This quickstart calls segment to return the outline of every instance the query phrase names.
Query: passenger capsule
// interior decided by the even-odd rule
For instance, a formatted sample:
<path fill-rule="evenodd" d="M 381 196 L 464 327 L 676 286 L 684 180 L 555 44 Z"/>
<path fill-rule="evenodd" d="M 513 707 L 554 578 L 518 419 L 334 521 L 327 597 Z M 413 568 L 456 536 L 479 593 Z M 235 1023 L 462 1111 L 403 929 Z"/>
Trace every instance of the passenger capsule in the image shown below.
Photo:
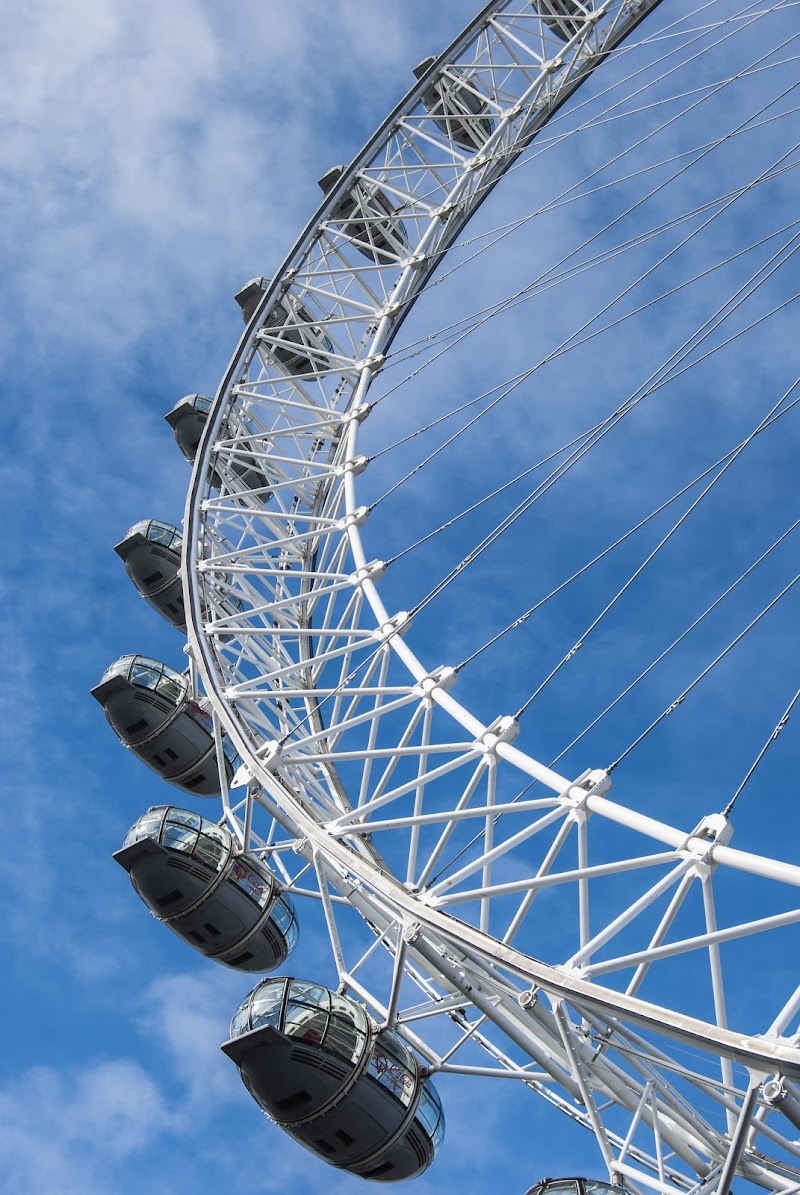
<path fill-rule="evenodd" d="M 298 926 L 292 903 L 262 859 L 241 851 L 228 830 L 189 811 L 168 806 L 153 807 L 134 824 L 114 858 L 129 874 L 134 889 L 153 914 L 183 940 L 208 957 L 243 972 L 269 972 L 283 963 L 297 942 Z"/>
<path fill-rule="evenodd" d="M 332 1165 L 367 1179 L 394 1181 L 409 1179 L 423 1172 L 434 1158 L 444 1136 L 444 1117 L 438 1094 L 411 1052 L 394 1032 L 377 1030 L 358 1003 L 316 984 L 295 979 L 274 978 L 261 982 L 242 1004 L 231 1022 L 231 1038 L 221 1048 L 236 1064 L 247 1088 L 267 1115 L 303 1145 Z"/>
<path fill-rule="evenodd" d="M 186 631 L 186 621 L 181 579 L 179 573 L 181 562 L 182 531 L 171 524 L 152 519 L 139 522 L 129 529 L 122 541 L 114 549 L 124 562 L 127 573 L 138 591 L 158 613 L 179 630 Z"/>
<path fill-rule="evenodd" d="M 386 264 L 388 259 L 396 259 L 405 255 L 409 248 L 406 230 L 403 224 L 398 218 L 394 205 L 384 192 L 372 181 L 359 176 L 352 184 L 349 192 L 345 194 L 332 212 L 331 219 L 340 224 L 342 233 L 351 239 L 355 247 L 367 257 L 379 264 Z M 318 183 L 327 196 L 336 185 L 343 172 L 343 166 L 337 166 L 330 170 Z"/>
<path fill-rule="evenodd" d="M 577 0 L 534 0 L 533 6 L 543 19 L 545 24 L 564 42 L 568 42 L 581 30 L 585 23 L 587 10 L 591 10 L 588 2 L 584 7 Z"/>
<path fill-rule="evenodd" d="M 333 352 L 333 345 L 320 327 L 313 322 L 313 317 L 297 298 L 290 293 L 285 293 L 279 301 L 268 322 L 259 333 L 259 338 L 265 341 L 264 347 L 269 354 L 289 371 L 295 374 L 305 374 L 319 370 L 324 361 L 324 355 Z M 249 323 L 259 304 L 261 297 L 270 285 L 270 278 L 256 278 L 247 283 L 235 297 L 242 311 L 245 323 Z"/>
<path fill-rule="evenodd" d="M 626 1189 L 622 1184 L 613 1186 L 607 1182 L 581 1177 L 544 1178 L 528 1190 L 525 1195 L 626 1195 Z"/>
<path fill-rule="evenodd" d="M 487 115 L 487 105 L 471 85 L 468 79 L 460 75 L 452 67 L 447 69 L 450 77 L 439 78 L 422 96 L 422 103 L 438 127 L 458 146 L 470 152 L 478 150 L 493 132 L 493 123 Z M 414 76 L 419 79 L 425 75 L 434 61 L 430 56 L 414 68 Z"/>
<path fill-rule="evenodd" d="M 194 462 L 200 442 L 212 405 L 212 399 L 203 395 L 196 394 L 185 396 L 166 414 L 165 418 L 172 428 L 175 440 L 188 462 Z M 230 469 L 248 490 L 269 488 L 269 482 L 261 470 L 256 458 L 247 454 L 241 454 L 230 459 Z M 220 487 L 219 479 L 215 474 L 212 478 L 214 486 Z"/>
<path fill-rule="evenodd" d="M 139 655 L 129 655 L 121 658 L 109 667 L 91 693 L 102 706 L 109 722 L 122 743 L 164 779 L 197 796 L 219 796 L 220 786 L 212 719 L 203 705 L 192 699 L 186 677 L 160 662 Z M 230 783 L 239 761 L 230 739 L 223 737 L 224 767 Z"/>
<path fill-rule="evenodd" d="M 184 396 L 164 418 L 173 429 L 175 440 L 187 461 L 194 462 L 205 425 L 207 423 L 212 404 L 212 398 L 198 394 Z"/>

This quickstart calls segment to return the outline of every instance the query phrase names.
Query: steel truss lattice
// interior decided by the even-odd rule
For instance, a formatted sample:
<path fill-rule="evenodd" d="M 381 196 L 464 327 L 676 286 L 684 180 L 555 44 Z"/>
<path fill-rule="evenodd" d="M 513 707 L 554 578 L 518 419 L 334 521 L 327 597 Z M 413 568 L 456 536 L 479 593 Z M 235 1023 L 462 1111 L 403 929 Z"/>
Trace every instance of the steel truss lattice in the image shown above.
<path fill-rule="evenodd" d="M 610 0 L 593 9 L 570 3 L 567 18 L 512 0 L 489 5 L 430 67 L 349 168 L 342 172 L 260 301 L 221 385 L 195 466 L 187 504 L 184 569 L 191 665 L 245 763 L 224 803 L 239 840 L 264 853 L 292 890 L 322 904 L 341 983 L 412 1044 L 435 1073 L 496 1074 L 528 1086 L 594 1131 L 609 1171 L 641 1189 L 726 1192 L 735 1173 L 773 1190 L 794 1191 L 800 1178 L 798 1132 L 788 1116 L 800 1078 L 800 1050 L 795 1036 L 800 990 L 777 997 L 769 1024 L 729 1026 L 722 952 L 757 939 L 778 952 L 798 919 L 800 868 L 733 849 L 728 820 L 713 814 L 693 828 L 668 825 L 611 801 L 605 771 L 563 777 L 515 745 L 519 726 L 504 710 L 486 726 L 457 701 L 453 667 L 420 662 L 410 645 L 412 619 L 381 601 L 382 561 L 368 559 L 360 534 L 371 513 L 358 500 L 359 430 L 370 409 L 370 388 L 409 309 L 476 208 L 558 109 L 659 2 Z M 644 1000 L 638 990 L 678 964 L 710 970 L 712 1007 L 698 1011 L 691 983 L 680 986 L 685 1003 L 668 1006 Z M 573 918 L 572 949 L 546 963 L 534 911 L 554 888 Z M 754 893 L 752 918 L 731 897 L 743 884 Z M 766 1100 L 762 1083 L 779 1075 L 778 1098 Z M 463 842 L 477 836 L 475 848 L 450 864 Z M 609 896 L 624 875 L 624 903 Z"/>

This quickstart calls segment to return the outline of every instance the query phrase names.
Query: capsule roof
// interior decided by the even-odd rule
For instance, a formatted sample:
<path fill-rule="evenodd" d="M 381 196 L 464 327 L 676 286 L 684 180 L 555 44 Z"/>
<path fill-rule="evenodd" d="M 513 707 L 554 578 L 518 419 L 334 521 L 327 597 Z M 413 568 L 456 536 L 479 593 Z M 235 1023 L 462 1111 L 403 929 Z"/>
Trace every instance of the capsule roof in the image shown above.
<path fill-rule="evenodd" d="M 449 65 L 446 76 L 439 77 L 426 91 L 421 98 L 424 106 L 438 127 L 462 149 L 474 153 L 486 142 L 493 132 L 494 125 L 488 114 L 487 103 L 468 76 Z M 419 79 L 423 78 L 435 60 L 429 56 L 414 68 L 414 76 Z"/>
<path fill-rule="evenodd" d="M 526 1195 L 626 1195 L 626 1188 L 621 1184 L 612 1186 L 609 1182 L 583 1177 L 563 1177 L 543 1178 L 526 1192 Z"/>
<path fill-rule="evenodd" d="M 172 428 L 176 442 L 187 460 L 193 462 L 195 458 L 204 427 L 214 401 L 206 395 L 193 394 L 182 397 L 164 417 Z"/>
<path fill-rule="evenodd" d="M 125 655 L 110 665 L 104 672 L 98 685 L 92 692 L 96 696 L 96 691 L 113 679 L 120 678 L 137 687 L 149 689 L 163 694 L 178 703 L 188 692 L 188 682 L 185 676 L 160 661 L 140 655 Z"/>
<path fill-rule="evenodd" d="M 568 42 L 580 31 L 586 20 L 585 9 L 591 9 L 591 1 L 587 0 L 583 7 L 575 0 L 534 0 L 534 7 L 541 16 L 548 28 L 564 42 Z"/>
<path fill-rule="evenodd" d="M 247 325 L 254 314 L 265 292 L 271 283 L 271 279 L 264 277 L 257 277 L 247 282 L 235 295 L 235 299 L 241 310 L 244 321 Z"/>
<path fill-rule="evenodd" d="M 181 529 L 174 525 L 155 519 L 147 519 L 139 521 L 129 528 L 120 544 L 115 546 L 115 551 L 124 559 L 126 554 L 123 550 L 126 544 L 133 539 L 140 537 L 152 543 L 157 544 L 180 553 L 183 537 Z"/>

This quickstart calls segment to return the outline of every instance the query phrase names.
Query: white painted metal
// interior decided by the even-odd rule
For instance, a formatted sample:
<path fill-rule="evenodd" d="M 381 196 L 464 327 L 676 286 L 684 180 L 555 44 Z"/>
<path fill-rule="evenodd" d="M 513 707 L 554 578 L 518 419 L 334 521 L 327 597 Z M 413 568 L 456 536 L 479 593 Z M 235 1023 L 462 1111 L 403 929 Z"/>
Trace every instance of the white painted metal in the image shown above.
<path fill-rule="evenodd" d="M 610 778 L 601 769 L 564 777 L 516 744 L 519 727 L 503 710 L 486 726 L 455 698 L 453 667 L 422 662 L 413 651 L 413 618 L 385 608 L 379 587 L 386 566 L 368 558 L 360 534 L 370 514 L 359 502 L 359 430 L 370 409 L 369 389 L 410 306 L 476 207 L 559 107 L 659 1 L 609 0 L 557 29 L 551 0 L 544 18 L 531 3 L 490 3 L 432 65 L 348 169 L 327 178 L 327 197 L 259 302 L 217 395 L 195 465 L 186 510 L 184 576 L 190 652 L 217 719 L 245 759 L 243 805 L 224 789 L 224 812 L 245 845 L 263 851 L 295 894 L 316 887 L 341 982 L 384 1024 L 395 1026 L 435 1071 L 505 1075 L 531 1088 L 594 1132 L 609 1171 L 644 1189 L 725 1192 L 735 1173 L 774 1191 L 794 1191 L 800 1178 L 800 1151 L 789 1119 L 759 1093 L 762 1080 L 800 1081 L 800 1048 L 792 1030 L 799 1003 L 783 991 L 764 1025 L 729 1025 L 720 946 L 762 936 L 781 945 L 796 920 L 800 867 L 732 848 L 728 819 L 714 813 L 696 827 L 674 827 L 609 800 Z M 541 961 L 534 912 L 541 892 L 555 889 L 575 912 L 575 935 L 560 957 Z M 694 985 L 665 985 L 661 1004 L 638 996 L 679 955 L 709 973 L 712 1001 L 698 1010 Z M 761 883 L 769 911 L 745 920 L 726 900 L 731 874 Z M 627 895 L 622 909 L 595 895 L 623 876 Z M 455 104 L 458 125 L 443 120 L 441 104 L 461 86 L 472 99 Z M 672 937 L 674 922 L 695 901 L 695 933 Z M 346 905 L 361 913 L 363 938 L 339 924 Z M 466 830 L 480 834 L 466 861 L 456 862 Z M 608 851 L 615 826 L 637 847 Z M 298 335 L 307 346 L 308 370 L 296 368 Z M 281 312 L 293 315 L 284 341 Z M 604 862 L 588 846 L 598 835 Z"/>

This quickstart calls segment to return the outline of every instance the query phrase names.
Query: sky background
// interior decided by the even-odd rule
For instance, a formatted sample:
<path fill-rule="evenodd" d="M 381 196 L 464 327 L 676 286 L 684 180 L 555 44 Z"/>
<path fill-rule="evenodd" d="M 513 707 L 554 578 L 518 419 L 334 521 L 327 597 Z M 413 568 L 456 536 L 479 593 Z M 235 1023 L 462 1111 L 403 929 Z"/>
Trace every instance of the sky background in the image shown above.
<path fill-rule="evenodd" d="M 120 0 L 37 0 L 24 11 L 0 0 L 5 31 L 0 56 L 0 185 L 4 271 L 0 299 L 3 525 L 7 528 L 0 622 L 5 677 L 1 692 L 7 844 L 0 869 L 4 950 L 0 1068 L 0 1186 L 7 1195 L 159 1195 L 180 1190 L 344 1195 L 363 1186 L 304 1153 L 264 1120 L 218 1047 L 249 980 L 198 958 L 148 916 L 110 855 L 147 805 L 183 800 L 120 748 L 88 691 L 116 656 L 139 651 L 181 668 L 181 640 L 137 598 L 112 550 L 129 526 L 145 516 L 180 522 L 189 474 L 162 416 L 184 393 L 214 393 L 242 329 L 233 295 L 248 278 L 274 270 L 320 200 L 316 180 L 334 163 L 348 161 L 411 83 L 411 67 L 440 49 L 475 12 L 472 0 L 386 4 L 182 0 L 125 4 Z M 741 361 L 697 380 L 669 433 L 657 415 L 582 479 L 585 507 L 567 507 L 569 525 L 582 531 L 562 551 L 560 530 L 538 538 L 527 528 L 524 584 L 502 571 L 476 575 L 473 592 L 483 598 L 478 629 L 471 601 L 441 607 L 419 633 L 451 661 L 525 607 L 528 584 L 547 582 L 592 545 L 591 519 L 614 526 L 618 503 L 658 469 L 653 446 L 684 433 L 670 459 L 698 472 L 710 455 L 721 408 L 734 415 L 720 445 L 752 426 L 751 391 L 777 395 L 799 371 L 788 317 L 745 354 L 752 381 L 743 381 Z M 643 777 L 688 829 L 729 795 L 790 697 L 794 661 L 777 624 L 708 696 L 708 718 L 655 749 L 629 781 L 629 799 Z M 508 1083 L 441 1083 L 449 1130 L 442 1157 L 414 1191 L 522 1192 L 544 1172 L 599 1173 L 591 1139 Z M 430 526 L 430 507 L 489 484 L 498 454 L 510 468 L 529 459 L 520 430 L 554 444 L 603 408 L 602 381 L 630 389 L 643 371 L 611 339 L 601 355 L 582 358 L 562 380 L 543 380 L 536 416 L 515 409 L 454 461 L 457 486 L 434 479 L 403 507 L 403 536 Z M 558 338 L 562 310 L 547 302 L 477 339 L 446 375 L 439 371 L 369 434 L 391 438 L 413 422 L 438 391 L 468 396 L 539 351 L 538 330 L 547 314 Z M 715 557 L 693 540 L 697 566 L 653 587 L 602 641 L 600 661 L 637 659 L 651 608 L 686 597 L 688 610 L 701 603 L 699 576 L 713 585 L 752 557 L 748 522 L 752 491 L 764 492 L 748 468 L 733 490 L 730 538 Z M 503 243 L 477 281 L 434 295 L 405 338 L 452 318 L 455 301 L 475 308 L 514 287 L 605 210 L 600 200 L 552 219 L 536 240 Z M 573 141 L 574 167 L 559 159 L 542 185 L 530 167 L 517 180 L 517 194 L 480 213 L 486 229 L 519 214 L 596 167 L 617 137 L 604 131 Z M 530 656 L 510 647 L 507 657 L 475 667 L 473 689 L 495 713 L 511 712 L 531 690 Z M 794 432 L 787 428 L 782 455 L 764 455 L 776 496 L 765 502 L 777 530 L 791 519 Z M 418 596 L 428 576 L 464 548 L 458 537 L 440 558 L 414 560 L 396 583 Z M 601 766 L 643 726 L 638 710 L 607 740 L 594 743 L 582 766 Z M 292 970 L 312 978 L 327 956 L 321 928 L 308 927 Z M 596 707 L 629 675 L 590 666 L 578 689 Z M 553 752 L 564 745 L 559 694 L 536 730 Z M 568 639 L 597 606 L 591 588 L 558 628 Z M 775 844 L 755 801 L 746 845 L 767 851 Z M 693 749 L 695 764 L 680 787 L 660 765 Z M 651 705 L 657 713 L 692 673 L 675 668 Z M 791 743 L 762 790 L 768 800 L 798 753 Z M 736 693 L 758 707 L 755 728 L 742 735 Z M 550 631 L 542 629 L 526 648 L 545 672 Z M 400 454 L 371 485 L 379 492 L 408 458 Z M 575 301 L 595 306 L 604 292 L 594 284 Z M 708 738 L 727 753 L 722 777 Z M 746 687 L 766 654 L 771 689 L 761 673 Z M 387 537 L 401 522 L 387 505 Z M 709 407 L 694 411 L 698 392 L 710 394 Z M 793 811 L 784 809 L 785 830 L 797 829 Z M 664 494 L 677 475 L 664 466 Z"/>

